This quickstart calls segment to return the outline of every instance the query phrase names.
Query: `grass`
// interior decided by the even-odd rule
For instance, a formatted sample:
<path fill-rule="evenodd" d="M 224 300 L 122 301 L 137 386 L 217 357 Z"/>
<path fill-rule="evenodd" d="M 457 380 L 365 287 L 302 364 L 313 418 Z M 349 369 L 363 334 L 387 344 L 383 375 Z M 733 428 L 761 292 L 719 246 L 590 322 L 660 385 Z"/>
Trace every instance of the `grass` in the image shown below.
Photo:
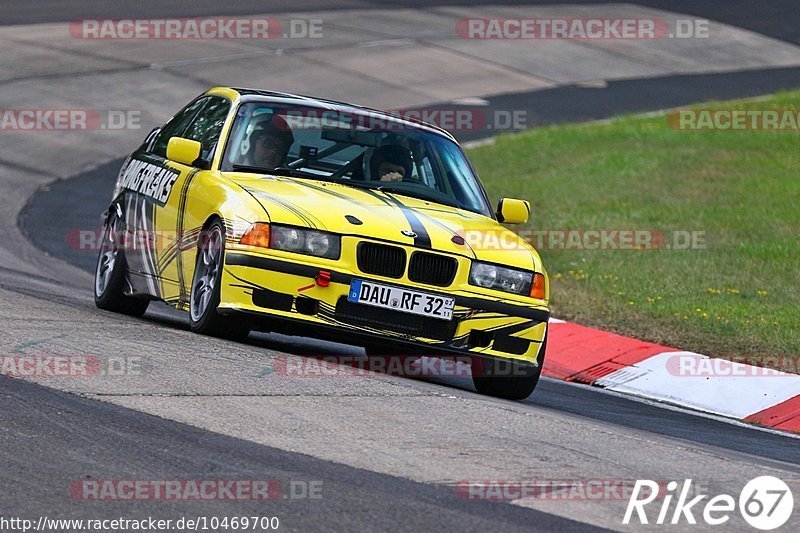
<path fill-rule="evenodd" d="M 530 199 L 534 205 L 530 222 L 516 230 L 607 229 L 660 230 L 669 240 L 675 231 L 704 232 L 705 248 L 686 250 L 566 250 L 545 246 L 540 252 L 551 279 L 553 315 L 654 342 L 715 356 L 800 355 L 800 133 L 793 131 L 689 131 L 670 128 L 666 116 L 624 116 L 607 122 L 553 126 L 499 137 L 494 144 L 473 147 L 468 153 L 492 198 L 503 196 Z M 775 94 L 766 99 L 707 104 L 697 109 L 783 109 L 800 107 L 800 91 Z"/>

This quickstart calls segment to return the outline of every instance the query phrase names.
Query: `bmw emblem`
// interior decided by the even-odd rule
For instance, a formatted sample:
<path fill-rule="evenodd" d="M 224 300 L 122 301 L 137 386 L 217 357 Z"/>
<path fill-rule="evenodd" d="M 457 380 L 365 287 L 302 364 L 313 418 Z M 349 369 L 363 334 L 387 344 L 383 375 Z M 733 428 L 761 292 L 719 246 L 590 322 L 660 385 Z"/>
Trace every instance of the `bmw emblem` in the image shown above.
<path fill-rule="evenodd" d="M 405 229 L 400 232 L 405 236 L 409 237 L 410 238 L 416 238 L 417 236 L 418 235 L 414 232 L 410 230 Z"/>

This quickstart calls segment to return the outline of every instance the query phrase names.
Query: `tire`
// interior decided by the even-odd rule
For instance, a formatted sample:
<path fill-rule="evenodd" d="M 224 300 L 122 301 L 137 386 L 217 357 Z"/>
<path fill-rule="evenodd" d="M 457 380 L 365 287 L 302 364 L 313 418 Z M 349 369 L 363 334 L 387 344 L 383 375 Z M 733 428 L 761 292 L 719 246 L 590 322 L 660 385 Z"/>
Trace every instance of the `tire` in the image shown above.
<path fill-rule="evenodd" d="M 249 335 L 251 328 L 247 320 L 237 316 L 223 316 L 218 313 L 217 308 L 220 302 L 221 279 L 224 265 L 225 247 L 225 231 L 221 221 L 215 219 L 202 233 L 198 243 L 197 258 L 190 293 L 190 327 L 193 332 L 201 334 L 233 340 L 242 340 Z"/>
<path fill-rule="evenodd" d="M 512 400 L 524 400 L 532 394 L 539 381 L 545 357 L 547 338 L 546 334 L 540 350 L 538 366 L 518 364 L 510 361 L 499 361 L 495 359 L 474 358 L 471 365 L 472 378 L 476 390 L 482 394 Z"/>
<path fill-rule="evenodd" d="M 124 293 L 127 281 L 126 276 L 127 265 L 124 252 L 118 246 L 118 237 L 121 221 L 117 215 L 113 215 L 105 225 L 101 248 L 99 254 L 95 272 L 94 295 L 95 303 L 98 308 L 132 316 L 142 316 L 148 308 L 149 300 L 129 296 Z"/>

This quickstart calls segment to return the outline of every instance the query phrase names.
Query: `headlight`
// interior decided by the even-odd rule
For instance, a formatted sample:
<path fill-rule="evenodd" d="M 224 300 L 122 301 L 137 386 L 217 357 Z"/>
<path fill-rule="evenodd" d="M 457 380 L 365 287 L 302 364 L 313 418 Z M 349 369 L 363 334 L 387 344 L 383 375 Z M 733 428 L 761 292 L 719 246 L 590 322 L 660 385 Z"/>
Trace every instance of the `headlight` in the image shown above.
<path fill-rule="evenodd" d="M 473 262 L 470 270 L 469 283 L 476 286 L 498 290 L 517 294 L 530 295 L 533 273 L 524 271 L 507 268 L 492 264 L 477 262 Z"/>
<path fill-rule="evenodd" d="M 478 263 L 473 263 L 470 274 L 470 283 L 485 288 L 490 288 L 494 286 L 498 276 L 498 268 L 493 265 Z"/>
<path fill-rule="evenodd" d="M 306 254 L 333 259 L 338 259 L 340 255 L 340 236 L 328 233 L 291 227 L 272 225 L 270 247 L 274 249 Z"/>
<path fill-rule="evenodd" d="M 271 233 L 271 247 L 275 249 L 283 250 L 287 251 L 300 252 L 304 250 L 305 240 L 302 230 L 292 228 L 276 226 L 272 226 Z"/>
<path fill-rule="evenodd" d="M 340 255 L 340 236 L 334 234 L 285 226 L 270 225 L 261 221 L 250 226 L 240 239 L 240 243 L 251 246 L 256 246 L 334 259 L 338 259 Z"/>
<path fill-rule="evenodd" d="M 307 236 L 306 243 L 306 250 L 313 255 L 326 257 L 331 247 L 331 243 L 332 239 L 329 235 L 320 233 L 312 233 Z"/>

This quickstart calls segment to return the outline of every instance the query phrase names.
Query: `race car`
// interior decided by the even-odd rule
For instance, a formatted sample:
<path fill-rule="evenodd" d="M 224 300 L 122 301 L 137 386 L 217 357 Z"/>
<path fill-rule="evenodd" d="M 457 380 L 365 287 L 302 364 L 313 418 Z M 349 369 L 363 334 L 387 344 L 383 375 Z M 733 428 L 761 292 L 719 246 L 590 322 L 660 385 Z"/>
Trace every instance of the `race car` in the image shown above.
<path fill-rule="evenodd" d="M 484 188 L 454 137 L 443 129 L 397 115 L 355 105 L 278 92 L 216 87 L 197 97 L 161 127 L 155 129 L 125 161 L 119 173 L 110 204 L 103 216 L 103 243 L 97 263 L 94 292 L 97 307 L 140 317 L 153 299 L 187 312 L 193 332 L 233 339 L 246 337 L 251 330 L 272 331 L 336 340 L 367 347 L 369 353 L 470 357 L 474 385 L 479 392 L 509 399 L 528 398 L 539 380 L 547 344 L 549 281 L 538 252 L 504 225 L 526 223 L 531 205 L 525 200 L 502 198 L 493 210 Z"/>

